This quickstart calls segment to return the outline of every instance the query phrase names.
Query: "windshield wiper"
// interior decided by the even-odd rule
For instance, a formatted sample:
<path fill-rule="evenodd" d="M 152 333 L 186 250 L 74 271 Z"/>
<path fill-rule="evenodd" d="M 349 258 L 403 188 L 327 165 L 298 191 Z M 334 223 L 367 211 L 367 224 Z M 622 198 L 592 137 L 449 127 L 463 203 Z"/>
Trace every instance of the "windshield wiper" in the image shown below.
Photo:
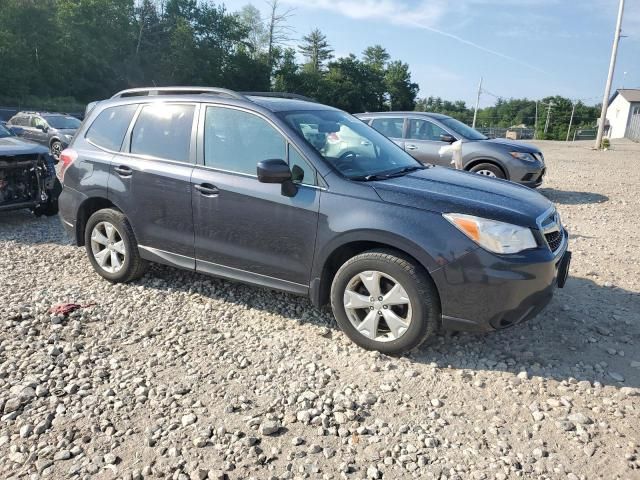
<path fill-rule="evenodd" d="M 413 166 L 405 167 L 401 169 L 388 174 L 387 173 L 387 178 L 402 176 L 417 170 L 421 170 L 426 168 L 428 167 L 415 165 Z"/>
<path fill-rule="evenodd" d="M 426 166 L 419 166 L 415 165 L 417 166 L 403 167 L 402 169 L 394 171 L 387 173 L 380 173 L 367 175 L 365 176 L 353 177 L 350 179 L 357 181 L 378 181 L 403 176 L 409 173 L 417 170 L 421 170 L 430 167 Z"/>

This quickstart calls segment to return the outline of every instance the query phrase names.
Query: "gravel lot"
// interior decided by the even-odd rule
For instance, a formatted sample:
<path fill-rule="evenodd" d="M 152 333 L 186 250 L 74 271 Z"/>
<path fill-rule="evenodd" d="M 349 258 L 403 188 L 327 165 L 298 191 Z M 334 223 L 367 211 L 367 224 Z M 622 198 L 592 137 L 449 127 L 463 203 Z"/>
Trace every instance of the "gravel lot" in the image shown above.
<path fill-rule="evenodd" d="M 587 479 L 640 478 L 640 232 L 640 144 L 619 143 L 610 152 L 592 152 L 588 143 L 540 142 L 550 170 L 542 192 L 556 203 L 572 235 L 573 276 L 541 316 L 523 325 L 487 335 L 441 335 L 408 357 L 393 358 L 359 349 L 337 330 L 328 310 L 318 311 L 306 299 L 156 266 L 139 283 L 112 286 L 93 272 L 83 250 L 70 246 L 57 218 L 34 218 L 27 211 L 0 214 L 0 478 L 67 477 L 209 479 L 289 478 L 480 479 L 532 478 Z M 92 304 L 65 317 L 48 314 L 50 306 L 63 302 Z"/>

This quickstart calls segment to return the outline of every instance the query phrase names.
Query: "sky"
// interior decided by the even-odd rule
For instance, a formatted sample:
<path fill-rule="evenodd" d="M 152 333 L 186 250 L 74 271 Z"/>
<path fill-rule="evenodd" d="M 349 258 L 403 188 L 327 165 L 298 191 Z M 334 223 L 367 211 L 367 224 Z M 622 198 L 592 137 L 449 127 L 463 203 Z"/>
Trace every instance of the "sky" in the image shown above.
<path fill-rule="evenodd" d="M 409 63 L 413 80 L 420 85 L 419 97 L 438 96 L 448 100 L 464 100 L 470 105 L 474 105 L 479 81 L 482 76 L 485 92 L 481 97 L 480 106 L 492 105 L 497 97 L 537 99 L 556 94 L 594 104 L 602 100 L 608 69 L 619 0 L 280 0 L 283 8 L 295 8 L 289 23 L 294 31 L 290 45 L 295 47 L 302 36 L 318 27 L 327 37 L 337 57 L 353 53 L 359 56 L 367 46 L 382 44 L 392 57 Z M 626 37 L 621 40 L 613 88 L 640 88 L 640 0 L 626 0 L 623 33 Z M 266 0 L 225 0 L 227 10 L 235 11 L 250 2 L 267 15 Z"/>

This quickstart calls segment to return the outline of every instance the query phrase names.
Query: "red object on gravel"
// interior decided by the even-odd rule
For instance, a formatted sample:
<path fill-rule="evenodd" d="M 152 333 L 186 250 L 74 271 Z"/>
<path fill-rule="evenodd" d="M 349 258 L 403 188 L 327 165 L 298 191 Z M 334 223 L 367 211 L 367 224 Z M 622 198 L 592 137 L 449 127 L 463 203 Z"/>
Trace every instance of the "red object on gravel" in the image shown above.
<path fill-rule="evenodd" d="M 66 316 L 75 311 L 81 308 L 86 308 L 95 305 L 95 303 L 87 304 L 83 305 L 74 303 L 65 303 L 59 304 L 51 307 L 48 313 L 55 314 L 61 314 Z"/>

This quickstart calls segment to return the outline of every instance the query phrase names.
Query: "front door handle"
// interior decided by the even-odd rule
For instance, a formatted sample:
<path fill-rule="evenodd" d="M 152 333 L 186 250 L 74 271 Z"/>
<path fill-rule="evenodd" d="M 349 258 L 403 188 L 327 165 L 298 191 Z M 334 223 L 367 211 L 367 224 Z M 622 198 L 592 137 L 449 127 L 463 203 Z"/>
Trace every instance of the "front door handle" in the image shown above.
<path fill-rule="evenodd" d="M 418 148 L 417 146 L 412 144 L 409 144 L 405 146 L 406 150 L 417 150 Z"/>
<path fill-rule="evenodd" d="M 132 175 L 133 171 L 130 167 L 122 165 L 119 166 L 114 168 L 115 172 L 122 177 L 129 177 Z"/>
<path fill-rule="evenodd" d="M 219 192 L 218 188 L 211 184 L 207 183 L 204 183 L 196 185 L 193 187 L 202 195 L 208 197 L 213 197 L 217 196 L 220 192 Z"/>

